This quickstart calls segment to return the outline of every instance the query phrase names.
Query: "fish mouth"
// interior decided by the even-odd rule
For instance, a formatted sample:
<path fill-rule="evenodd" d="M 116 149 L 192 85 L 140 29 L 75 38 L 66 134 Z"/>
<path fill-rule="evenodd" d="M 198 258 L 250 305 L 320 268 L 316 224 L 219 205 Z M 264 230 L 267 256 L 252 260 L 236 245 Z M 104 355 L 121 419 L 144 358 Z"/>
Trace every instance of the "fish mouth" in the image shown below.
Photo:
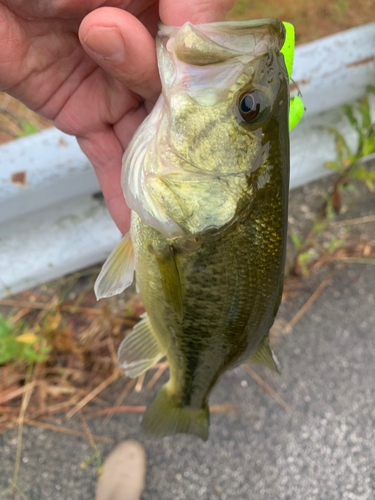
<path fill-rule="evenodd" d="M 284 24 L 276 18 L 266 18 L 261 20 L 225 22 L 193 25 L 189 21 L 180 27 L 168 26 L 159 23 L 158 42 L 165 46 L 169 51 L 173 52 L 179 61 L 196 66 L 208 66 L 223 63 L 231 59 L 251 55 L 256 56 L 264 54 L 270 50 L 279 51 L 283 46 L 286 34 Z"/>
<path fill-rule="evenodd" d="M 268 54 L 272 54 L 276 56 L 283 46 L 285 41 L 286 31 L 282 22 L 274 18 L 267 18 L 253 21 L 220 22 L 216 23 L 193 25 L 188 22 L 180 27 L 167 26 L 160 24 L 157 39 L 157 47 L 159 70 L 164 96 L 167 103 L 176 92 L 186 92 L 201 105 L 214 105 L 226 99 L 231 89 L 236 86 L 241 75 L 247 72 L 247 82 L 251 79 L 259 60 Z"/>

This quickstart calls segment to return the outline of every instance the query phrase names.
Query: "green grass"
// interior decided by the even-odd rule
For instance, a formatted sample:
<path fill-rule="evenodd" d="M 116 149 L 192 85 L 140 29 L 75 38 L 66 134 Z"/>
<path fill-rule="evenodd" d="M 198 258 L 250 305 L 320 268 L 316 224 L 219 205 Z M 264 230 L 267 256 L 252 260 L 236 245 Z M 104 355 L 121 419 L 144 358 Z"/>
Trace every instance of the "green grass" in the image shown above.
<path fill-rule="evenodd" d="M 26 362 L 30 363 L 34 361 L 43 361 L 47 359 L 50 348 L 43 343 L 41 338 L 33 332 L 29 330 L 27 324 L 21 321 L 15 324 L 13 324 L 11 320 L 6 320 L 0 313 L 0 365 L 8 362 L 13 363 L 19 363 Z"/>
<path fill-rule="evenodd" d="M 332 14 L 332 19 L 337 20 L 339 20 L 345 17 L 348 13 L 350 5 L 350 2 L 347 0 L 337 0 L 334 4 Z"/>

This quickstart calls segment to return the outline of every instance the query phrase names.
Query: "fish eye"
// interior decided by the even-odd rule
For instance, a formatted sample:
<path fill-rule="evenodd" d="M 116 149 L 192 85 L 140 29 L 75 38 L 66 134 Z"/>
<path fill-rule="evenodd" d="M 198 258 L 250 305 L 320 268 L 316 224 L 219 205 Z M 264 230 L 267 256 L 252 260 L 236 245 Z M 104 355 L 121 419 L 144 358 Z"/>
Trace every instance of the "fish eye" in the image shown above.
<path fill-rule="evenodd" d="M 259 116 L 260 112 L 261 104 L 257 94 L 255 91 L 249 91 L 244 94 L 240 97 L 239 104 L 239 110 L 242 117 L 246 122 L 250 122 Z"/>
<path fill-rule="evenodd" d="M 238 111 L 241 117 L 244 121 L 248 123 L 252 123 L 260 117 L 262 118 L 265 113 L 268 117 L 268 113 L 264 111 L 269 111 L 270 107 L 266 95 L 261 91 L 252 89 L 242 93 L 238 99 Z"/>

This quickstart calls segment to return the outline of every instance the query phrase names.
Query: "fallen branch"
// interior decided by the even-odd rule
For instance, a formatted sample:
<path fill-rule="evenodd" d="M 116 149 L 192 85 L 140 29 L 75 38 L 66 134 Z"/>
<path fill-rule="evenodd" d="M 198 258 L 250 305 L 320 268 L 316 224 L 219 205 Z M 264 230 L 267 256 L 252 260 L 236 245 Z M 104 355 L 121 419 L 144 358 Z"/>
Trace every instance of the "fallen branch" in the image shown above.
<path fill-rule="evenodd" d="M 0 404 L 10 401 L 24 394 L 25 392 L 30 390 L 34 388 L 38 383 L 38 381 L 33 381 L 21 387 L 13 390 L 11 391 L 7 390 L 2 393 L 0 393 Z"/>
<path fill-rule="evenodd" d="M 143 413 L 147 410 L 147 406 L 130 406 L 118 406 L 110 407 L 92 411 L 88 416 L 91 418 L 95 418 L 99 416 L 117 413 Z M 209 407 L 211 413 L 237 413 L 238 407 L 234 405 L 228 404 L 222 405 L 213 405 Z"/>
<path fill-rule="evenodd" d="M 146 387 L 147 390 L 150 390 L 155 384 L 159 379 L 168 367 L 168 362 L 163 362 L 165 363 L 161 363 L 159 367 L 150 380 L 147 384 Z"/>
<path fill-rule="evenodd" d="M 327 227 L 338 227 L 352 225 L 362 224 L 371 222 L 375 222 L 375 215 L 371 215 L 369 216 L 365 216 L 358 218 L 330 222 Z"/>
<path fill-rule="evenodd" d="M 136 379 L 131 379 L 126 385 L 124 389 L 117 399 L 115 403 L 115 406 L 120 406 L 126 397 L 130 392 L 132 390 L 136 383 Z M 103 429 L 107 424 L 108 424 L 112 416 L 112 414 L 108 414 L 106 418 L 104 420 L 102 424 Z"/>
<path fill-rule="evenodd" d="M 339 269 L 342 269 L 342 266 L 337 266 L 320 284 L 315 291 L 306 302 L 300 309 L 286 326 L 284 330 L 285 333 L 289 333 L 295 325 L 301 318 L 311 306 L 319 296 Z"/>
<path fill-rule="evenodd" d="M 87 433 L 82 432 L 67 428 L 51 424 L 41 422 L 29 419 L 24 419 L 24 423 L 33 426 L 41 427 L 50 430 L 79 437 L 87 438 L 89 437 Z M 110 438 L 105 437 L 96 435 L 92 435 L 94 439 L 101 442 L 110 443 L 115 443 L 115 440 Z"/>
<path fill-rule="evenodd" d="M 288 414 L 292 414 L 293 412 L 292 408 L 280 397 L 274 389 L 255 372 L 252 368 L 247 365 L 241 365 L 259 385 L 276 401 L 283 407 Z"/>
<path fill-rule="evenodd" d="M 109 377 L 93 390 L 84 398 L 70 411 L 68 413 L 66 417 L 68 421 L 72 416 L 73 416 L 101 392 L 108 386 L 118 378 L 122 372 L 119 370 L 117 370 Z"/>
<path fill-rule="evenodd" d="M 0 305 L 9 307 L 13 307 L 31 310 L 34 309 L 49 311 L 52 309 L 50 305 L 38 302 L 33 302 L 23 301 L 12 299 L 0 299 Z M 62 311 L 69 312 L 73 314 L 78 313 L 89 315 L 101 316 L 104 318 L 102 309 L 96 309 L 87 307 L 70 305 L 59 304 L 55 307 L 57 307 Z M 123 318 L 115 316 L 111 316 L 110 320 L 115 323 L 119 323 L 131 327 L 137 322 L 127 318 Z"/>

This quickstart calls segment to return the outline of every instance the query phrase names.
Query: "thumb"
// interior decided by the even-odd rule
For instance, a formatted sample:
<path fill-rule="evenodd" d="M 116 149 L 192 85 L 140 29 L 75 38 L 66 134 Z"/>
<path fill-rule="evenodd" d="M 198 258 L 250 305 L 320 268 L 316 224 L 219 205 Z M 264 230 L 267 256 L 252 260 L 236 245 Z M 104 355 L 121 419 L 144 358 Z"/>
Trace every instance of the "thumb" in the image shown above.
<path fill-rule="evenodd" d="M 81 23 L 79 30 L 79 36 L 83 47 L 93 60 L 110 75 L 131 90 L 145 99 L 156 100 L 160 93 L 160 88 L 155 47 L 155 42 L 149 31 L 140 20 L 122 9 L 110 7 L 101 7 L 88 14 Z M 155 18 L 155 26 L 158 21 Z"/>
<path fill-rule="evenodd" d="M 225 15 L 236 2 L 236 0 L 192 0 L 188 1 L 174 0 L 160 0 L 160 17 L 164 25 L 172 25 L 179 26 L 189 21 L 194 24 L 222 21 Z"/>

